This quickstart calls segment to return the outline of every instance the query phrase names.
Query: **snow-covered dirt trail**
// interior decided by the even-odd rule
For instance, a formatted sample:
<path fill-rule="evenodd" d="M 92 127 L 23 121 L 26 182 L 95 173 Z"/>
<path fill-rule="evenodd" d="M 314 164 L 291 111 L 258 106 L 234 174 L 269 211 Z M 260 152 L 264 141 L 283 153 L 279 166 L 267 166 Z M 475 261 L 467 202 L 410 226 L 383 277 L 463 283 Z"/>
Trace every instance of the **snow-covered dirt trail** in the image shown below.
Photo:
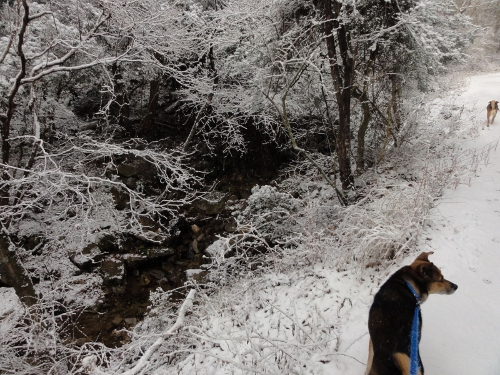
<path fill-rule="evenodd" d="M 480 167 L 477 178 L 471 181 L 470 185 L 461 185 L 455 190 L 446 191 L 432 215 L 433 226 L 422 237 L 421 249 L 436 251 L 431 259 L 442 269 L 444 276 L 460 286 L 453 296 L 431 296 L 422 308 L 424 322 L 421 346 L 421 355 L 425 366 L 426 374 L 453 375 L 469 374 L 496 375 L 500 373 L 500 148 L 490 154 L 489 163 Z M 469 88 L 456 100 L 465 104 L 478 103 L 473 118 L 486 125 L 486 104 L 493 99 L 500 100 L 500 74 L 471 77 Z M 465 147 L 481 148 L 500 138 L 500 119 L 497 118 L 496 123 L 480 131 L 480 136 L 466 142 Z"/>
<path fill-rule="evenodd" d="M 392 273 L 401 266 L 411 263 L 419 251 L 435 251 L 431 259 L 442 271 L 446 278 L 456 283 L 459 287 L 456 293 L 450 296 L 432 295 L 422 307 L 423 321 L 423 330 L 420 348 L 426 375 L 500 375 L 500 146 L 490 152 L 487 165 L 480 163 L 476 176 L 469 184 L 462 184 L 452 190 L 446 190 L 431 213 L 430 226 L 421 235 L 418 250 L 385 272 Z M 500 74 L 473 76 L 467 81 L 468 85 L 461 94 L 447 93 L 433 103 L 437 111 L 451 99 L 454 106 L 463 107 L 464 114 L 470 117 L 471 127 L 480 130 L 477 137 L 466 137 L 461 145 L 463 150 L 472 149 L 479 150 L 497 143 L 500 138 L 500 117 L 491 127 L 486 127 L 486 104 L 493 99 L 500 100 Z M 368 338 L 367 332 L 368 308 L 374 298 L 361 289 L 344 329 L 340 351 L 366 363 Z M 336 362 L 337 372 L 346 375 L 362 374 L 365 367 L 347 358 Z M 378 288 L 374 286 L 369 294 L 377 293 Z M 444 126 L 437 121 L 436 126 Z"/>

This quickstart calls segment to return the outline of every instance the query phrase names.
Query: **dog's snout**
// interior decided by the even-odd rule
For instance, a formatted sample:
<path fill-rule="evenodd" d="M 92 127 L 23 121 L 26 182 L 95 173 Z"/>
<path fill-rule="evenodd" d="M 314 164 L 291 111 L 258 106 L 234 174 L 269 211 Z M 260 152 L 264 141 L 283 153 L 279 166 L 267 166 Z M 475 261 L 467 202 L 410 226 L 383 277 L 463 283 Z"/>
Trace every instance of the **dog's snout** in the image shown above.
<path fill-rule="evenodd" d="M 457 290 L 458 286 L 458 285 L 451 282 L 450 283 L 450 289 L 449 289 L 447 294 L 452 294 Z"/>

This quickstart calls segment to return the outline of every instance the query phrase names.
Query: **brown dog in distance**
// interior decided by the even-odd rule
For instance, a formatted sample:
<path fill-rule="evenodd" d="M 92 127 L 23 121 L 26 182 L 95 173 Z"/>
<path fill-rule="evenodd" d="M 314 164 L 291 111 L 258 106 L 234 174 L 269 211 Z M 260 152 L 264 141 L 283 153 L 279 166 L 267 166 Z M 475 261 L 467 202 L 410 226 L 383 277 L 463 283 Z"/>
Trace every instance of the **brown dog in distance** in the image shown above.
<path fill-rule="evenodd" d="M 369 356 L 365 375 L 408 375 L 410 371 L 410 357 L 411 335 L 413 321 L 417 300 L 407 284 L 410 283 L 414 290 L 420 297 L 421 304 L 427 299 L 429 294 L 453 294 L 457 289 L 457 285 L 445 279 L 440 271 L 427 257 L 434 252 L 424 252 L 419 255 L 411 265 L 403 267 L 393 274 L 382 286 L 375 296 L 374 301 L 370 309 L 368 325 L 370 337 Z M 424 375 L 424 369 L 419 355 L 419 375 Z M 422 318 L 419 312 L 419 340 L 422 326 Z"/>
<path fill-rule="evenodd" d="M 487 126 L 489 127 L 490 124 L 493 124 L 493 122 L 498 111 L 499 110 L 498 105 L 499 102 L 494 100 L 491 100 L 488 104 L 486 108 L 487 110 Z M 490 122 L 490 118 L 491 116 L 491 120 Z"/>

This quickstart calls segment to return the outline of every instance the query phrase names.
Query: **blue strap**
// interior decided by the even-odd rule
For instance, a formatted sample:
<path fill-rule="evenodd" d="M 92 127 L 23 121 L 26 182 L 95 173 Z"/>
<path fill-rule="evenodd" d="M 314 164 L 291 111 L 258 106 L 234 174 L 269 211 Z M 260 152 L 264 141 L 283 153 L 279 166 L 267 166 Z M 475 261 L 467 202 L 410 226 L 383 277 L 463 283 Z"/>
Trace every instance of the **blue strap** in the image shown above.
<path fill-rule="evenodd" d="M 419 294 L 415 291 L 411 284 L 407 280 L 406 283 L 408 287 L 416 299 L 417 303 L 414 313 L 411 335 L 410 358 L 410 375 L 417 375 L 419 368 L 418 352 L 419 336 L 419 317 L 420 305 L 421 303 Z"/>
<path fill-rule="evenodd" d="M 411 284 L 406 279 L 405 281 L 408 287 L 416 299 L 419 306 L 421 302 L 419 294 L 417 293 Z"/>
<path fill-rule="evenodd" d="M 418 350 L 419 326 L 419 313 L 420 307 L 418 304 L 415 309 L 412 328 L 411 337 L 410 363 L 410 375 L 417 375 L 418 369 L 419 369 Z"/>

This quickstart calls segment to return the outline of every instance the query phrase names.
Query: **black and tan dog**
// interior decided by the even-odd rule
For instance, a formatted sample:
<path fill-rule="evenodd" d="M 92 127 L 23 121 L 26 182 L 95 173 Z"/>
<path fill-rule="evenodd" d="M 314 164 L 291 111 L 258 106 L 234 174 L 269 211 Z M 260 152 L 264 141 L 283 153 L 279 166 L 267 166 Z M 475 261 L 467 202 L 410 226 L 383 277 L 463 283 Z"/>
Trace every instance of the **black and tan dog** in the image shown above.
<path fill-rule="evenodd" d="M 500 102 L 493 100 L 491 100 L 488 104 L 486 108 L 487 110 L 487 126 L 489 127 L 490 124 L 492 124 L 499 109 L 498 104 Z M 490 118 L 491 116 L 491 120 L 490 122 Z"/>
<path fill-rule="evenodd" d="M 417 298 L 413 293 L 407 283 L 409 283 L 414 290 L 420 297 L 421 303 L 427 299 L 429 294 L 451 294 L 456 291 L 457 285 L 444 279 L 440 271 L 427 257 L 434 252 L 424 252 L 418 256 L 411 265 L 401 268 L 386 281 L 375 296 L 374 301 L 370 309 L 368 325 L 370 338 L 369 356 L 365 375 L 408 375 L 410 371 L 410 351 L 412 327 L 415 309 L 418 304 Z M 419 355 L 418 357 L 419 367 L 418 375 L 424 374 L 424 369 Z M 422 317 L 418 314 L 420 332 L 418 337 L 420 337 Z"/>

